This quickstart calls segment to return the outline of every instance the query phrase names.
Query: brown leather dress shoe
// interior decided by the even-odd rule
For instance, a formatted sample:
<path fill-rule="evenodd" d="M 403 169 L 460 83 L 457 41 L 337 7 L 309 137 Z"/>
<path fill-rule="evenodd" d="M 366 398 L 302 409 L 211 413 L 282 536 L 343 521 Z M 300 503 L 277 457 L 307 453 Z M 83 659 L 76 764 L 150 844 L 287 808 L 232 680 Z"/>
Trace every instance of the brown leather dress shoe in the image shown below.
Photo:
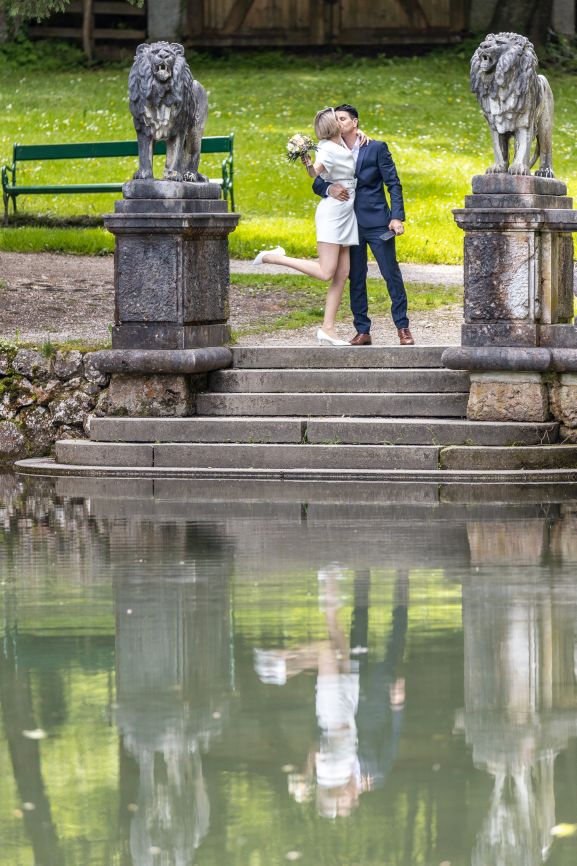
<path fill-rule="evenodd" d="M 399 328 L 398 332 L 400 343 L 400 345 L 414 345 L 414 339 L 409 328 Z"/>
<path fill-rule="evenodd" d="M 372 338 L 368 332 L 362 333 L 358 331 L 354 338 L 350 341 L 350 345 L 355 346 L 363 346 L 372 344 Z"/>

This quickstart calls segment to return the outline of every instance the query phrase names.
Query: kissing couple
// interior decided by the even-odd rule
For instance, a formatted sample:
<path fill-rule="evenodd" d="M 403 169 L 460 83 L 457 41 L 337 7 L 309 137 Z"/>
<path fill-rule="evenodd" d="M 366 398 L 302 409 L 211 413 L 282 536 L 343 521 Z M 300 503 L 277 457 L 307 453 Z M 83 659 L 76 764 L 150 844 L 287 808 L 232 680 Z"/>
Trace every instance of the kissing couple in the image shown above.
<path fill-rule="evenodd" d="M 307 151 L 301 159 L 310 177 L 314 178 L 313 191 L 321 197 L 315 216 L 318 260 L 297 259 L 286 255 L 282 247 L 259 253 L 253 262 L 282 265 L 329 283 L 322 327 L 316 333 L 320 345 L 345 346 L 350 344 L 336 336 L 335 323 L 346 280 L 350 278 L 350 302 L 356 333 L 349 343 L 354 346 L 371 346 L 371 321 L 368 315 L 367 280 L 367 246 L 371 249 L 384 279 L 391 299 L 391 311 L 401 345 L 414 345 L 407 315 L 407 296 L 401 272 L 396 258 L 395 237 L 403 234 L 405 217 L 401 184 L 391 154 L 385 142 L 369 139 L 359 128 L 359 115 L 355 107 L 345 103 L 334 109 L 326 107 L 317 113 L 314 123 L 315 134 L 319 142 L 314 164 Z M 390 198 L 390 207 L 385 194 L 385 185 Z"/>

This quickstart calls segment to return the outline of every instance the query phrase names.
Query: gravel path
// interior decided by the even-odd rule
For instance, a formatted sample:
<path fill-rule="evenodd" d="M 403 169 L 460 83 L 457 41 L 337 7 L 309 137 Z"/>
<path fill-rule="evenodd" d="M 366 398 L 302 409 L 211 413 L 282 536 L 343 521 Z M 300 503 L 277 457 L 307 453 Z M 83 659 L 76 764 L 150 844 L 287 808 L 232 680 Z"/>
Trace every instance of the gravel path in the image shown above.
<path fill-rule="evenodd" d="M 48 253 L 26 254 L 2 252 L 0 256 L 0 338 L 12 339 L 18 334 L 23 341 L 42 343 L 49 338 L 54 341 L 81 340 L 90 343 L 102 343 L 109 339 L 109 325 L 113 317 L 113 257 L 83 257 Z M 417 343 L 432 345 L 459 344 L 462 309 L 459 305 L 411 314 L 411 327 Z M 285 309 L 283 293 L 253 293 L 234 289 L 231 294 L 231 327 L 236 330 L 247 327 L 256 321 L 272 321 Z M 457 285 L 463 283 L 461 266 L 400 264 L 406 281 Z M 239 345 L 312 345 L 315 341 L 316 326 L 302 329 L 254 334 L 239 339 Z M 396 345 L 399 340 L 391 319 L 374 321 L 372 332 L 374 343 Z M 266 265 L 257 269 L 248 261 L 231 260 L 231 273 L 287 273 L 289 269 Z M 350 339 L 354 334 L 351 324 L 341 323 L 336 330 L 343 339 Z M 370 275 L 378 276 L 376 265 L 371 264 Z"/>

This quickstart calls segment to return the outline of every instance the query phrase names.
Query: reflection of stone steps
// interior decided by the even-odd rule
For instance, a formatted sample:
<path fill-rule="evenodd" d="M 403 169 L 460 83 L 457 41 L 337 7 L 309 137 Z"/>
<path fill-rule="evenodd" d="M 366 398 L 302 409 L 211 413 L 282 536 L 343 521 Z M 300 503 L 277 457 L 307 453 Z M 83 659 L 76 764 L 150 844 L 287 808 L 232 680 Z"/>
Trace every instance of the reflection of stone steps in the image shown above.
<path fill-rule="evenodd" d="M 92 418 L 91 441 L 64 441 L 57 444 L 56 457 L 60 472 L 106 472 L 105 466 L 154 476 L 184 473 L 188 477 L 227 477 L 331 479 L 497 481 L 577 480 L 577 446 L 558 444 L 558 423 L 502 423 L 466 421 L 468 374 L 441 368 L 442 348 L 270 348 L 234 348 L 232 368 L 210 373 L 207 390 L 197 395 L 197 415 L 185 418 Z"/>

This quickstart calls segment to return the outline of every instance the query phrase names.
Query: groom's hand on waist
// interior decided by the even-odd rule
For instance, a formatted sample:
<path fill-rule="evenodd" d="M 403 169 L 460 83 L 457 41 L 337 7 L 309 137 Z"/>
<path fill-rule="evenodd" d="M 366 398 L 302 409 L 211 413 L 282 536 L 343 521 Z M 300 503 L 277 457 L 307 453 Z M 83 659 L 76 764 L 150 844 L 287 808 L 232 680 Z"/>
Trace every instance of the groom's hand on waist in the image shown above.
<path fill-rule="evenodd" d="M 336 199 L 341 201 L 345 201 L 349 199 L 349 193 L 347 189 L 341 184 L 337 182 L 332 184 L 327 188 L 327 194 Z"/>

